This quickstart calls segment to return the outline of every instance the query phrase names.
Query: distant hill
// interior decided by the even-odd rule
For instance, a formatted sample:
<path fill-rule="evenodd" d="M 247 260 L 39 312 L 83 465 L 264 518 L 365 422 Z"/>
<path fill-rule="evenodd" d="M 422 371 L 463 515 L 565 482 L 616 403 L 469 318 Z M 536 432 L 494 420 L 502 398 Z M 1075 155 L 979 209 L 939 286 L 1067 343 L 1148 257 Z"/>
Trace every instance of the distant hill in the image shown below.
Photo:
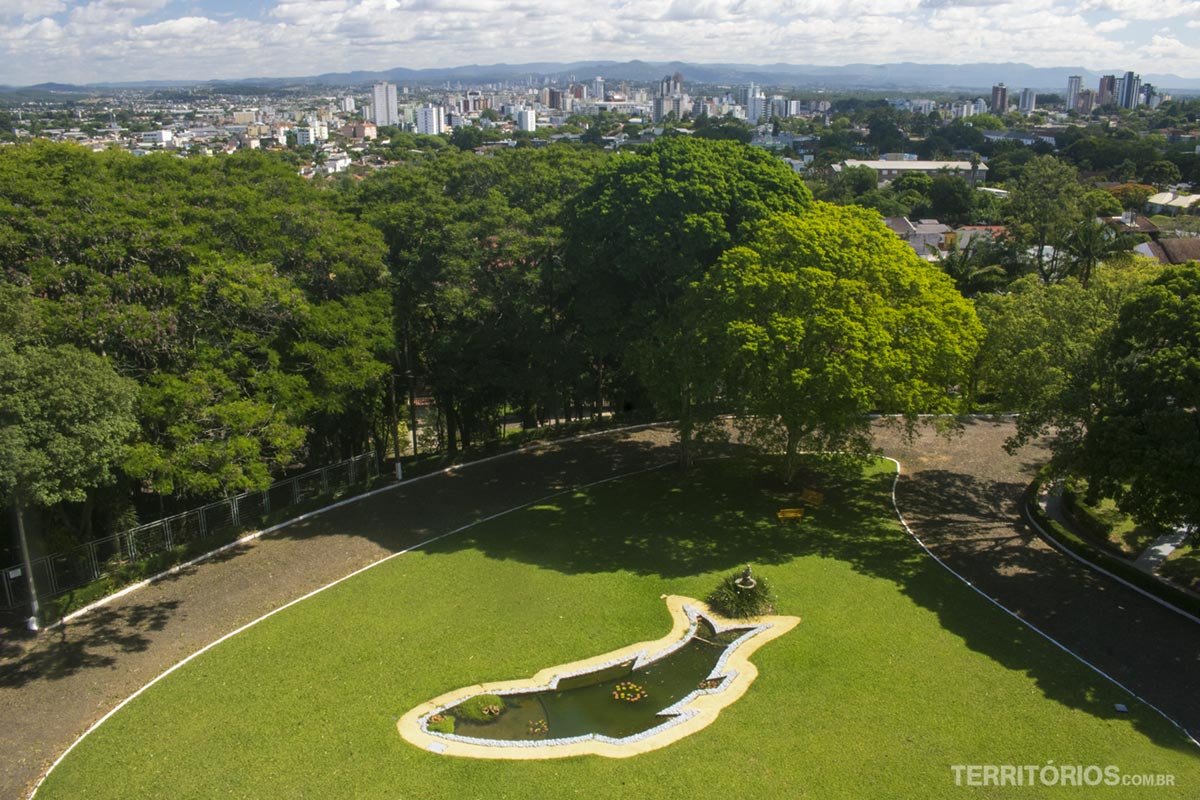
<path fill-rule="evenodd" d="M 608 81 L 651 81 L 679 71 L 689 83 L 732 85 L 752 82 L 768 86 L 791 86 L 809 89 L 899 91 L 916 92 L 933 90 L 987 93 L 993 84 L 1003 82 L 1012 89 L 1032 88 L 1039 91 L 1064 92 L 1068 76 L 1081 75 L 1084 86 L 1094 88 L 1102 74 L 1123 74 L 1122 68 L 1094 72 L 1080 67 L 1036 67 L 1020 63 L 924 64 L 907 62 L 888 64 L 852 64 L 840 66 L 797 65 L 780 63 L 761 65 L 723 63 L 651 62 L 636 60 L 626 61 L 539 62 L 519 64 L 470 65 L 425 69 L 394 68 L 385 70 L 330 73 L 311 76 L 245 78 L 214 81 L 177 81 L 163 80 L 99 84 L 84 87 L 61 84 L 43 84 L 27 88 L 45 92 L 88 92 L 103 88 L 151 88 L 188 87 L 218 84 L 226 91 L 242 87 L 277 89 L 305 86 L 355 87 L 381 80 L 418 85 L 456 83 L 471 84 L 528 79 L 539 83 L 543 78 L 589 80 L 600 74 Z M 1166 91 L 1200 93 L 1200 79 L 1164 74 L 1142 74 L 1142 79 Z"/>
<path fill-rule="evenodd" d="M 1022 88 L 1060 92 L 1065 91 L 1068 76 L 1082 75 L 1084 87 L 1095 87 L 1102 74 L 1123 74 L 1117 67 L 1102 72 L 1076 67 L 1041 68 L 1019 63 L 991 63 L 943 65 L 910 63 L 829 66 L 777 64 L 761 65 L 735 64 L 701 64 L 682 62 L 592 61 L 564 63 L 544 62 L 521 64 L 470 65 L 447 68 L 422 69 L 394 68 L 389 70 L 326 74 L 304 78 L 253 78 L 246 82 L 282 85 L 304 83 L 332 85 L 359 85 L 381 80 L 419 84 L 453 82 L 476 83 L 532 77 L 575 78 L 586 81 L 600 74 L 607 80 L 651 81 L 679 71 L 689 83 L 734 84 L 753 82 L 769 86 L 794 86 L 807 88 L 896 90 L 901 91 L 944 90 L 985 91 L 998 81 L 1018 90 Z M 1175 75 L 1146 74 L 1141 79 L 1165 90 L 1200 91 L 1200 78 L 1185 78 Z"/>

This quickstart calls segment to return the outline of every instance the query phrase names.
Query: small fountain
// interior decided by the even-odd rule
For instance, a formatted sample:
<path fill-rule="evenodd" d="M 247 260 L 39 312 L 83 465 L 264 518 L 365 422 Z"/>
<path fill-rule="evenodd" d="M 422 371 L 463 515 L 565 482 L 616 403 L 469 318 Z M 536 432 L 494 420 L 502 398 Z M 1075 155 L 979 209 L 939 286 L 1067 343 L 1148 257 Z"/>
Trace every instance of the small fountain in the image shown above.
<path fill-rule="evenodd" d="M 753 589 L 757 586 L 757 582 L 752 575 L 751 567 L 748 564 L 741 576 L 734 582 L 736 587 L 740 590 L 748 591 Z"/>

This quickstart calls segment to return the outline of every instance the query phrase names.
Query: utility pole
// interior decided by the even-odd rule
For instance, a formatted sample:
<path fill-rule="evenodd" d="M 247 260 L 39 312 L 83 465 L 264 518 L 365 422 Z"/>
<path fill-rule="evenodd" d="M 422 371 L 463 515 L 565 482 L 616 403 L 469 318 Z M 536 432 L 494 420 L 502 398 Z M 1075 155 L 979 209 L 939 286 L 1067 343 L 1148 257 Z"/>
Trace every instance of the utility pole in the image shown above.
<path fill-rule="evenodd" d="M 24 513 L 22 501 L 18 498 L 14 504 L 14 513 L 23 562 L 23 569 L 25 573 L 32 607 L 32 616 L 28 622 L 29 630 L 39 630 L 42 620 L 41 609 L 39 601 L 37 588 L 34 577 L 31 557 L 24 520 Z"/>

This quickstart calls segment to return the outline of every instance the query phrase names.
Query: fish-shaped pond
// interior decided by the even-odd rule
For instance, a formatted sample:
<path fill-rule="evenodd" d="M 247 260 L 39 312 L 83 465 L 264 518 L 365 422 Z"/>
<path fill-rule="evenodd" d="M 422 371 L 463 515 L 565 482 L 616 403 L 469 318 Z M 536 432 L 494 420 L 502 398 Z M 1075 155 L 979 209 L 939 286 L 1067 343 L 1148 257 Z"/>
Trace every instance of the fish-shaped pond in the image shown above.
<path fill-rule="evenodd" d="M 670 596 L 667 602 L 677 622 L 672 634 L 659 642 L 643 643 L 587 661 L 543 671 L 532 680 L 490 684 L 448 694 L 407 714 L 399 726 L 404 737 L 433 751 L 480 757 L 549 757 L 587 752 L 619 756 L 612 748 L 636 742 L 638 752 L 659 747 L 711 722 L 721 708 L 741 695 L 757 673 L 746 657 L 762 643 L 791 629 L 799 620 L 793 617 L 770 617 L 747 621 L 725 620 L 694 600 Z M 668 730 L 672 733 L 658 742 L 651 741 Z M 514 756 L 503 753 L 504 749 L 522 751 Z"/>

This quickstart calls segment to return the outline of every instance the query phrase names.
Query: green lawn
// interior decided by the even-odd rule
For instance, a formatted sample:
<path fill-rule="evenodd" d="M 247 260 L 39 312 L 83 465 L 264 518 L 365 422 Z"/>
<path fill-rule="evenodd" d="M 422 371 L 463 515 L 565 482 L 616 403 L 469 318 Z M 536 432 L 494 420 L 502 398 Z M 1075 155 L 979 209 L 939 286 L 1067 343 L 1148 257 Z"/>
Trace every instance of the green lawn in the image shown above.
<path fill-rule="evenodd" d="M 1072 494 L 1075 508 L 1086 533 L 1105 541 L 1131 559 L 1135 559 L 1165 531 L 1137 523 L 1126 514 L 1120 511 L 1112 499 L 1102 498 L 1097 505 L 1089 505 L 1084 500 L 1087 490 L 1087 481 L 1082 478 L 1073 478 Z"/>
<path fill-rule="evenodd" d="M 1175 728 L 980 598 L 925 556 L 898 526 L 890 505 L 891 464 L 822 482 L 826 504 L 800 524 L 777 524 L 774 511 L 795 502 L 748 462 L 709 463 L 685 479 L 671 469 L 602 485 L 503 517 L 382 565 L 271 618 L 180 669 L 121 711 L 78 747 L 46 781 L 39 798 L 650 798 L 1125 797 L 1139 791 L 1155 798 L 1198 796 L 1200 756 Z M 748 561 L 774 583 L 783 613 L 802 616 L 802 625 L 754 655 L 761 676 L 712 726 L 672 746 L 624 761 L 595 757 L 533 762 L 473 761 L 424 753 L 400 739 L 394 721 L 409 708 L 448 690 L 482 681 L 526 677 L 540 669 L 664 635 L 671 623 L 660 594 L 704 595 L 722 575 Z M 1116 765 L 1126 772 L 1176 774 L 1175 789 L 956 788 L 950 764 L 1043 764 L 1055 763 Z M 1131 704 L 1127 715 L 1112 710 L 1117 702 Z"/>
<path fill-rule="evenodd" d="M 1194 591 L 1200 592 L 1200 546 L 1190 541 L 1175 550 L 1159 568 L 1158 574 Z"/>

